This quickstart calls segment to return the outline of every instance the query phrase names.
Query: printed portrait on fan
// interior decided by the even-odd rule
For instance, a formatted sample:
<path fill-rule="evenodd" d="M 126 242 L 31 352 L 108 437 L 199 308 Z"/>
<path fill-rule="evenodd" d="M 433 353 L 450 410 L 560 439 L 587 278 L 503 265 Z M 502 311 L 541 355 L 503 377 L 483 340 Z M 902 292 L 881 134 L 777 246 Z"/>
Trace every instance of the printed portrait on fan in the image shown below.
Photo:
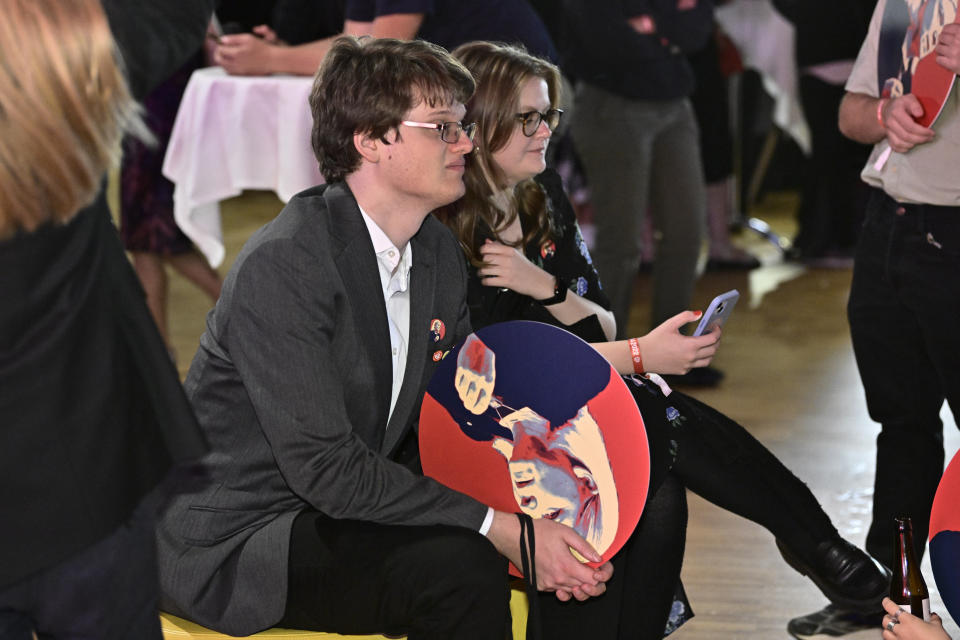
<path fill-rule="evenodd" d="M 883 17 L 878 53 L 878 81 L 881 97 L 898 97 L 905 94 L 915 92 L 915 81 L 922 64 L 935 64 L 933 52 L 943 26 L 955 22 L 957 10 L 957 0 L 888 0 Z"/>
<path fill-rule="evenodd" d="M 491 506 L 553 520 L 572 527 L 603 556 L 639 520 L 638 495 L 645 497 L 649 459 L 646 437 L 635 401 L 611 365 L 582 340 L 555 327 L 530 322 L 515 322 L 492 326 L 470 336 L 446 357 L 429 385 L 421 416 L 421 451 L 425 473 L 476 498 L 478 487 L 502 502 Z M 627 461 L 631 448 L 642 460 Z M 434 435 L 444 442 L 430 448 Z M 433 428 L 440 423 L 441 434 Z"/>

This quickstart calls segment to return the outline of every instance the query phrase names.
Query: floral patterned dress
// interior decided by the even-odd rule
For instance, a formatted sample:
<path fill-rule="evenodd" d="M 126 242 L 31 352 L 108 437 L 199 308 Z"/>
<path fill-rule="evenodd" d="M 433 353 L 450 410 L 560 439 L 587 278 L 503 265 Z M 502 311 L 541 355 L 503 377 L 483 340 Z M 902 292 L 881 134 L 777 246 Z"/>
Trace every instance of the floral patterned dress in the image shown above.
<path fill-rule="evenodd" d="M 545 247 L 531 245 L 524 248 L 525 257 L 542 269 L 568 283 L 571 291 L 605 308 L 609 306 L 571 205 L 564 191 L 559 175 L 550 169 L 535 178 L 547 195 L 548 208 L 553 228 L 553 241 Z M 593 314 L 571 325 L 562 324 L 540 303 L 530 297 L 507 289 L 485 286 L 474 266 L 468 264 L 468 302 L 473 328 L 479 329 L 494 323 L 515 320 L 539 321 L 563 328 L 589 342 L 604 342 L 606 338 L 597 317 Z M 651 454 L 650 496 L 654 493 L 674 463 L 678 449 L 676 432 L 687 418 L 681 411 L 686 405 L 682 402 L 672 402 L 656 383 L 642 376 L 632 375 L 624 378 L 640 409 L 647 432 Z M 675 599 L 665 632 L 666 636 L 694 615 L 678 578 Z M 493 236 L 489 229 L 481 229 L 481 239 Z"/>

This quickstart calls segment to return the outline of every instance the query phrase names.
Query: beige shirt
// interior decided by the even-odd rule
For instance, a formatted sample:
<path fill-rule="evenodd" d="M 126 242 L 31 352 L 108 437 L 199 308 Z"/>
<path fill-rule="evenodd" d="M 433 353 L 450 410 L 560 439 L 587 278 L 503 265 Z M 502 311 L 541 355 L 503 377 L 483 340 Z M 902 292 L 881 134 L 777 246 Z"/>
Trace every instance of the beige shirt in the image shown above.
<path fill-rule="evenodd" d="M 960 100 L 956 81 L 940 114 L 932 126 L 936 134 L 931 142 L 917 146 L 905 153 L 890 152 L 888 161 L 877 169 L 877 160 L 890 148 L 886 138 L 875 145 L 861 176 L 865 182 L 882 190 L 896 200 L 903 202 L 959 206 L 960 202 Z M 886 0 L 878 0 L 868 32 L 846 86 L 847 91 L 879 98 L 877 72 L 877 47 Z"/>

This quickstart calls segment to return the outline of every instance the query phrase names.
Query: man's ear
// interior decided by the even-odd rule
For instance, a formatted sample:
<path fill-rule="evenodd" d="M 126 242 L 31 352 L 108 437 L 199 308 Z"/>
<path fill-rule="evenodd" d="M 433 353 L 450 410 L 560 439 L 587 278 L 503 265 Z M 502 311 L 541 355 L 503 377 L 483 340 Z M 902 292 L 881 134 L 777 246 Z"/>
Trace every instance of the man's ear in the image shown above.
<path fill-rule="evenodd" d="M 372 137 L 367 133 L 355 132 L 353 136 L 353 143 L 355 148 L 362 158 L 367 161 L 373 163 L 377 163 L 380 158 L 380 152 L 384 143 L 381 139 Z"/>

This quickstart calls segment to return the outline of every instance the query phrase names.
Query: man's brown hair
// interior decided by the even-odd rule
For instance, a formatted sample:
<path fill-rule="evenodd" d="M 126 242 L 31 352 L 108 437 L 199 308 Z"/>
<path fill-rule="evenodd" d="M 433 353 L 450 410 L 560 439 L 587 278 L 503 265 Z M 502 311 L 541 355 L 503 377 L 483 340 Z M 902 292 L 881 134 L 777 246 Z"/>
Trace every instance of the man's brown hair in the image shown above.
<path fill-rule="evenodd" d="M 311 142 L 322 174 L 327 182 L 341 181 L 360 166 L 360 156 L 354 146 L 353 135 L 358 132 L 382 139 L 389 130 L 396 128 L 409 111 L 425 100 L 431 107 L 441 104 L 465 103 L 473 93 L 475 85 L 469 71 L 443 48 L 421 40 L 405 41 L 390 39 L 357 38 L 348 36 L 337 39 L 326 56 L 315 78 L 309 101 L 313 118 Z"/>

